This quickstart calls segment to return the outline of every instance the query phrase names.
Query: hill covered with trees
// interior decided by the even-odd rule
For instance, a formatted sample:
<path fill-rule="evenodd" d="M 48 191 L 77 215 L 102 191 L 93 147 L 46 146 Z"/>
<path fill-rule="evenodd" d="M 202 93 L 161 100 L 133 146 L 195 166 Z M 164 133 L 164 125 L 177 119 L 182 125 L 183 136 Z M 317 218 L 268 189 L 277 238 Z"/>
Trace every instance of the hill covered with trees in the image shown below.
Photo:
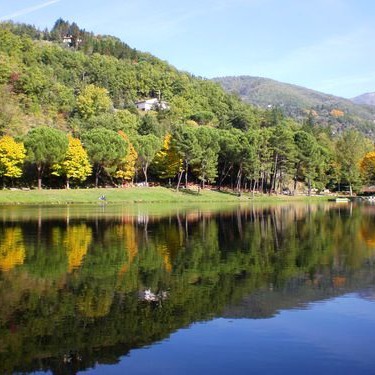
<path fill-rule="evenodd" d="M 340 132 L 348 128 L 355 128 L 371 136 L 375 135 L 375 109 L 359 104 L 368 104 L 363 102 L 354 100 L 354 102 L 348 99 L 326 94 L 303 87 L 295 85 L 280 82 L 266 78 L 247 76 L 225 77 L 215 78 L 214 81 L 220 83 L 226 91 L 237 95 L 246 102 L 262 108 L 266 108 L 271 106 L 280 108 L 286 116 L 290 116 L 299 121 L 303 120 L 307 114 L 311 116 L 315 122 L 324 126 L 329 126 L 335 131 Z"/>
<path fill-rule="evenodd" d="M 41 31 L 29 25 L 6 23 L 0 23 L 0 176 L 4 186 L 18 185 L 23 186 L 53 187 L 123 185 L 136 182 L 146 185 L 150 182 L 173 184 L 178 188 L 183 184 L 214 184 L 217 188 L 230 187 L 236 190 L 248 189 L 265 192 L 295 190 L 299 181 L 306 183 L 309 191 L 314 187 L 321 188 L 343 184 L 351 189 L 360 187 L 364 178 L 368 181 L 374 180 L 372 155 L 368 154 L 366 162 L 361 164 L 366 153 L 373 151 L 373 143 L 355 130 L 346 131 L 335 137 L 328 124 L 321 125 L 310 112 L 296 119 L 289 118 L 277 107 L 262 109 L 245 103 L 236 96 L 225 92 L 219 84 L 181 71 L 149 54 L 138 51 L 115 37 L 95 35 L 79 28 L 76 24 L 59 19 L 51 30 Z M 154 97 L 157 105 L 146 111 L 139 110 L 137 102 Z"/>

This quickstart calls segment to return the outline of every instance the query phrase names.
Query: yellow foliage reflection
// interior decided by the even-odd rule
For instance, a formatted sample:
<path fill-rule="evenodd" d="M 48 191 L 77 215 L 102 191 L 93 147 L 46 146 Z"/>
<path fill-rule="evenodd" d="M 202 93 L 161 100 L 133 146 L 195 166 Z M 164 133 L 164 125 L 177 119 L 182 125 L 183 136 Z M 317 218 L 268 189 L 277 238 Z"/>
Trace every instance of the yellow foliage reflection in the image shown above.
<path fill-rule="evenodd" d="M 136 233 L 135 228 L 133 224 L 124 224 L 118 228 L 118 235 L 123 237 L 125 240 L 125 245 L 128 257 L 127 261 L 122 267 L 120 270 L 120 274 L 123 273 L 127 272 L 134 259 L 138 253 L 138 247 Z"/>
<path fill-rule="evenodd" d="M 70 272 L 75 269 L 80 267 L 85 256 L 92 241 L 92 230 L 84 224 L 69 227 L 66 233 L 64 241 L 67 250 L 68 262 L 68 271 Z"/>
<path fill-rule="evenodd" d="M 9 228 L 5 229 L 3 237 L 0 240 L 0 269 L 4 271 L 8 271 L 15 267 L 16 265 L 23 264 L 25 257 L 25 247 L 23 241 L 21 228 Z"/>
<path fill-rule="evenodd" d="M 171 272 L 172 270 L 172 265 L 170 257 L 170 253 L 167 246 L 164 244 L 157 246 L 157 250 L 160 255 L 162 256 L 163 260 L 164 267 L 167 272 Z"/>
<path fill-rule="evenodd" d="M 362 239 L 363 239 L 367 246 L 372 248 L 375 249 L 375 233 L 371 224 L 372 223 L 363 223 L 361 226 L 360 234 Z"/>

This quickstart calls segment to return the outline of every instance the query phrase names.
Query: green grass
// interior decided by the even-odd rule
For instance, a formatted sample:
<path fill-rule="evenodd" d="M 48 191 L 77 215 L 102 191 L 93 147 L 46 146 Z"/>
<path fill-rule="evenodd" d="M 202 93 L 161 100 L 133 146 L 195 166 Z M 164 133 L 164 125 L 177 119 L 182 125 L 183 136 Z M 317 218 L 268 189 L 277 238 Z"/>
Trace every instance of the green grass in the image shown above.
<path fill-rule="evenodd" d="M 298 196 L 294 197 L 282 196 L 258 196 L 252 197 L 251 194 L 244 194 L 240 197 L 232 193 L 207 190 L 201 190 L 199 194 L 195 191 L 190 190 L 177 192 L 175 190 L 161 187 L 138 187 L 136 188 L 101 188 L 97 189 L 45 190 L 32 190 L 28 191 L 18 190 L 0 190 L 0 204 L 57 204 L 80 203 L 91 203 L 95 204 L 100 203 L 99 197 L 104 194 L 108 204 L 115 203 L 160 203 L 164 202 L 173 203 L 206 202 L 242 202 L 251 200 L 258 202 L 271 202 L 290 201 L 313 200 L 322 200 L 326 197 L 311 197 Z"/>

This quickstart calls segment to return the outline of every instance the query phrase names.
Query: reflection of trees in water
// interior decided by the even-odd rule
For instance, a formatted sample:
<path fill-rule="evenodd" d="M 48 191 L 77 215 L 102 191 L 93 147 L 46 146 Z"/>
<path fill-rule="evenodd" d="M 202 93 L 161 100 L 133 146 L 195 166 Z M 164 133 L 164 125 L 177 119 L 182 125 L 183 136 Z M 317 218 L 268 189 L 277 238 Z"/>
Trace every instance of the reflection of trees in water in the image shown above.
<path fill-rule="evenodd" d="M 12 266 L 4 267 L 0 279 L 0 334 L 4 343 L 0 350 L 0 372 L 46 368 L 85 368 L 99 361 L 113 362 L 132 348 L 148 344 L 167 336 L 174 330 L 201 319 L 208 319 L 221 313 L 229 303 L 233 303 L 257 290 L 274 299 L 277 291 L 281 303 L 259 309 L 258 314 L 268 316 L 278 305 L 294 306 L 293 285 L 306 295 L 305 300 L 314 299 L 312 290 L 322 290 L 331 295 L 349 290 L 354 285 L 365 285 L 373 276 L 370 268 L 362 268 L 373 259 L 373 247 L 369 240 L 375 224 L 373 214 L 359 209 L 334 208 L 327 206 L 281 205 L 267 208 L 253 207 L 215 214 L 198 210 L 191 212 L 182 211 L 173 216 L 161 218 L 142 215 L 142 219 L 132 217 L 56 220 L 21 221 L 16 226 L 5 224 L 0 242 L 0 249 L 24 248 L 22 261 L 14 261 Z M 140 292 L 148 289 L 155 294 L 167 297 L 148 302 L 140 297 Z"/>
<path fill-rule="evenodd" d="M 0 232 L 0 270 L 4 271 L 8 271 L 24 262 L 25 254 L 25 248 L 22 235 L 21 228 L 19 227 L 9 227 Z"/>
<path fill-rule="evenodd" d="M 68 261 L 68 273 L 80 267 L 91 243 L 92 239 L 92 230 L 84 224 L 77 225 L 68 226 L 65 232 L 63 242 L 65 244 L 67 253 Z"/>

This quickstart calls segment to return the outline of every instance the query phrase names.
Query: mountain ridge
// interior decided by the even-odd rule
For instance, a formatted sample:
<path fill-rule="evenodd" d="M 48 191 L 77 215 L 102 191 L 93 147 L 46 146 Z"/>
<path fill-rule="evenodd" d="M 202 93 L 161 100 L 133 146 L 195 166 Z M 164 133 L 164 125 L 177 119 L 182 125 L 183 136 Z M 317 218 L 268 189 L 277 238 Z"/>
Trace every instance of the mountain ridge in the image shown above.
<path fill-rule="evenodd" d="M 375 127 L 375 108 L 355 103 L 352 100 L 321 92 L 301 86 L 282 82 L 267 78 L 241 75 L 242 76 L 236 76 L 216 77 L 211 80 L 220 84 L 227 92 L 238 95 L 242 100 L 246 102 L 261 108 L 279 107 L 285 115 L 290 116 L 302 122 L 308 114 L 312 114 L 316 123 L 323 125 L 329 125 L 335 130 L 341 130 L 348 127 L 355 127 L 367 133 L 373 134 Z"/>
<path fill-rule="evenodd" d="M 355 97 L 351 99 L 354 103 L 358 104 L 363 105 L 375 106 L 375 92 L 368 92 Z"/>

